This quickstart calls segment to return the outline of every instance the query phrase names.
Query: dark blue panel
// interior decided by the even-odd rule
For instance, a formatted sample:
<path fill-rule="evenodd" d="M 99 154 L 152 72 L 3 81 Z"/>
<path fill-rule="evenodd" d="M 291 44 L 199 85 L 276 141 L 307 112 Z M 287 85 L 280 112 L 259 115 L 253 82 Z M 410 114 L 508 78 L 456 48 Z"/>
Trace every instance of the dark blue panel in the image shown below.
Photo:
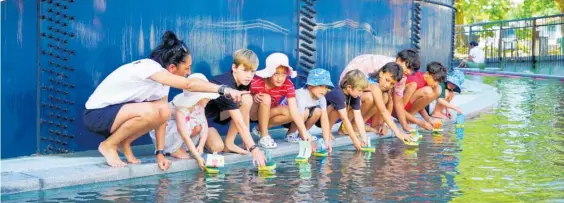
<path fill-rule="evenodd" d="M 391 56 L 395 56 L 399 50 L 411 47 L 410 36 L 410 28 L 411 22 L 410 18 L 412 1 L 408 0 L 404 1 L 380 1 L 362 0 L 358 1 L 338 0 L 328 0 L 324 1 L 317 1 L 315 7 L 317 10 L 317 38 L 316 42 L 317 52 L 317 67 L 326 69 L 331 71 L 333 81 L 337 82 L 340 74 L 348 62 L 358 55 L 365 54 L 379 54 Z"/>
<path fill-rule="evenodd" d="M 295 54 L 296 46 L 296 1 L 263 1 L 259 0 L 241 1 L 192 1 L 176 0 L 163 3 L 148 0 L 90 1 L 76 1 L 67 12 L 76 18 L 71 25 L 77 32 L 77 38 L 69 43 L 76 51 L 76 55 L 68 63 L 77 69 L 71 76 L 69 80 L 78 87 L 74 95 L 77 105 L 73 111 L 77 120 L 75 128 L 77 136 L 75 150 L 95 149 L 102 138 L 84 130 L 81 117 L 83 105 L 98 84 L 113 70 L 121 64 L 147 56 L 152 48 L 157 46 L 164 31 L 168 29 L 175 31 L 178 36 L 184 40 L 193 53 L 193 72 L 200 72 L 209 76 L 219 74 L 230 69 L 232 61 L 231 55 L 234 50 L 247 47 L 258 53 L 261 64 L 259 68 L 264 67 L 264 60 L 269 53 L 279 51 L 288 54 L 292 64 L 296 64 Z M 150 139 L 146 136 L 135 144 L 150 143 Z"/>
<path fill-rule="evenodd" d="M 2 1 L 2 53 L 2 158 L 33 154 L 38 151 L 45 153 L 55 153 L 59 150 L 79 151 L 96 148 L 102 138 L 86 131 L 82 122 L 82 113 L 85 101 L 99 83 L 118 66 L 147 56 L 158 43 L 163 32 L 169 29 L 175 31 L 181 39 L 185 40 L 194 55 L 193 72 L 200 72 L 210 76 L 230 70 L 233 50 L 246 47 L 258 53 L 261 64 L 258 68 L 263 68 L 266 55 L 278 51 L 288 54 L 293 66 L 297 68 L 298 28 L 298 4 L 308 4 L 312 1 L 262 1 L 258 0 L 236 1 L 196 1 L 170 0 L 165 3 L 147 0 L 130 0 L 114 1 L 90 0 L 50 2 L 15 0 Z M 393 56 L 400 50 L 411 46 L 410 35 L 412 1 L 334 0 L 312 2 L 315 17 L 311 20 L 316 22 L 314 46 L 317 50 L 312 57 L 316 62 L 315 67 L 329 69 L 332 73 L 334 83 L 346 64 L 357 55 L 371 53 Z M 447 64 L 450 48 L 450 40 L 452 20 L 452 10 L 442 6 L 423 3 L 421 39 L 423 61 L 436 60 Z M 135 144 L 150 143 L 147 136 Z M 179 90 L 172 90 L 171 95 L 177 94 Z M 447 3 L 452 0 L 440 0 Z"/>
<path fill-rule="evenodd" d="M 13 0 L 1 2 L 2 15 L 1 32 L 2 39 L 1 46 L 2 51 L 1 70 L 1 112 L 2 158 L 12 157 L 35 154 L 37 146 L 37 71 L 36 67 L 37 59 L 36 49 L 37 43 L 37 26 L 36 22 L 37 14 L 37 7 L 35 1 Z"/>
<path fill-rule="evenodd" d="M 421 48 L 422 66 L 423 70 L 426 66 L 426 64 L 432 61 L 437 61 L 446 66 L 450 66 L 450 58 L 452 49 L 451 44 L 453 19 L 452 17 L 453 9 L 439 5 L 426 3 L 422 3 L 422 13 L 421 30 L 420 34 L 421 38 L 420 43 Z"/>

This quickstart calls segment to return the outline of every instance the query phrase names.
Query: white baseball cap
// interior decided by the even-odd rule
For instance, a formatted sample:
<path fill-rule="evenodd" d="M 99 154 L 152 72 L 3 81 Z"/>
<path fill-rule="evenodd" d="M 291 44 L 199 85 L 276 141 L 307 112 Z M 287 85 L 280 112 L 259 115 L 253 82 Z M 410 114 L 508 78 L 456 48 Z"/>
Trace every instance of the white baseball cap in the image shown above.
<path fill-rule="evenodd" d="M 192 92 L 184 90 L 182 94 L 178 94 L 173 98 L 172 102 L 175 106 L 188 108 L 193 106 L 197 104 L 200 100 L 204 99 L 208 99 L 212 100 L 218 98 L 220 94 L 216 93 Z M 207 82 L 208 81 L 205 75 L 204 75 L 200 73 L 196 73 L 189 76 L 188 75 L 188 79 L 198 79 L 203 80 Z"/>
<path fill-rule="evenodd" d="M 262 78 L 268 78 L 272 76 L 276 71 L 277 66 L 284 66 L 288 68 L 290 78 L 294 78 L 297 76 L 297 72 L 293 70 L 293 69 L 289 64 L 289 60 L 287 56 L 285 54 L 281 53 L 274 53 L 269 55 L 266 59 L 266 64 L 264 69 L 256 72 L 256 75 Z"/>

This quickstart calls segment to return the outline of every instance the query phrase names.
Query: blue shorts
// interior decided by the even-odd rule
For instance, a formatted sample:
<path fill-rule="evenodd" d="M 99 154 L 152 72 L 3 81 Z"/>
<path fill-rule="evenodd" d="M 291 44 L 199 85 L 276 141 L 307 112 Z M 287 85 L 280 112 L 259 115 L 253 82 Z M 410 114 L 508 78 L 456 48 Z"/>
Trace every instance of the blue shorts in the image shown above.
<path fill-rule="evenodd" d="M 123 103 L 121 104 L 117 104 L 98 109 L 86 109 L 83 114 L 83 120 L 86 128 L 92 132 L 103 136 L 107 139 L 111 134 L 111 129 L 117 115 L 119 111 L 123 105 L 128 103 Z"/>

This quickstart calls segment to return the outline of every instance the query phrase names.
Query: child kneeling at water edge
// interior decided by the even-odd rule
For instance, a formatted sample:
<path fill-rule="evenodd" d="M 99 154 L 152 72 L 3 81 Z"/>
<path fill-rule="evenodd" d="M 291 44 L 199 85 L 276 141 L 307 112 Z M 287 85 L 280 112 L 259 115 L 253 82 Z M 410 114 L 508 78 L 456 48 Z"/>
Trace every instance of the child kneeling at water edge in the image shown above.
<path fill-rule="evenodd" d="M 435 107 L 432 113 L 432 117 L 442 119 L 449 119 L 453 118 L 448 109 L 453 109 L 459 114 L 463 114 L 463 111 L 457 106 L 451 103 L 450 103 L 453 99 L 455 95 L 454 92 L 461 94 L 461 87 L 464 81 L 464 72 L 457 70 L 453 70 L 447 77 L 447 81 L 440 84 L 442 90 L 440 95 L 437 100 Z M 445 113 L 442 112 L 445 111 Z"/>
<path fill-rule="evenodd" d="M 402 79 L 403 71 L 399 64 L 393 62 L 389 62 L 380 69 L 369 75 L 368 79 L 370 84 L 369 86 L 370 94 L 364 96 L 372 97 L 375 105 L 375 122 L 376 126 L 380 126 L 379 132 L 384 135 L 386 134 L 386 127 L 382 125 L 384 121 L 392 130 L 397 137 L 403 140 L 411 140 L 411 136 L 400 131 L 393 119 L 391 113 L 393 106 L 392 96 L 390 92 L 397 82 Z M 371 118 L 373 115 L 369 115 Z"/>
<path fill-rule="evenodd" d="M 215 93 L 200 93 L 185 91 L 175 97 L 169 104 L 172 114 L 170 120 L 167 121 L 166 132 L 164 140 L 164 153 L 179 159 L 186 159 L 190 157 L 186 151 L 188 149 L 198 163 L 199 167 L 203 169 L 205 165 L 205 161 L 201 156 L 203 153 L 208 134 L 208 127 L 207 120 L 205 116 L 205 107 L 210 100 L 219 97 L 219 94 Z M 200 74 L 191 74 L 188 78 L 198 79 L 208 81 L 204 75 Z M 150 132 L 150 136 L 155 144 L 156 146 L 156 139 L 155 132 L 154 130 Z M 199 143 L 196 147 L 195 143 Z"/>
<path fill-rule="evenodd" d="M 309 72 L 306 83 L 306 87 L 296 90 L 296 97 L 298 110 L 304 119 L 306 130 L 309 130 L 316 122 L 321 121 L 322 135 L 325 141 L 325 146 L 330 153 L 331 149 L 331 127 L 329 124 L 329 120 L 327 110 L 327 103 L 325 96 L 329 89 L 334 87 L 333 82 L 332 84 L 330 74 L 327 70 L 316 68 Z M 289 128 L 287 132 L 286 138 L 288 142 L 298 142 L 301 140 L 297 131 L 297 125 L 294 122 L 284 125 Z M 281 102 L 282 107 L 288 105 L 287 99 Z M 313 141 L 317 139 L 316 137 L 312 137 Z"/>
<path fill-rule="evenodd" d="M 298 75 L 289 64 L 289 59 L 284 53 L 273 53 L 267 57 L 264 70 L 257 71 L 255 76 L 250 85 L 250 90 L 253 96 L 254 101 L 250 111 L 250 120 L 254 121 L 258 120 L 259 130 L 253 128 L 253 134 L 260 136 L 259 145 L 264 148 L 276 148 L 277 145 L 265 129 L 281 125 L 292 122 L 296 123 L 298 129 L 303 139 L 307 141 L 311 141 L 311 136 L 305 127 L 303 119 L 298 110 L 294 85 L 289 78 L 294 78 Z M 279 103 L 285 98 L 287 100 L 288 106 L 283 106 Z M 271 109 L 268 111 L 261 111 L 258 109 L 262 106 L 262 109 Z"/>
<path fill-rule="evenodd" d="M 361 95 L 368 86 L 368 82 L 365 74 L 359 70 L 351 70 L 345 74 L 340 83 L 340 87 L 332 89 L 332 90 L 324 96 L 327 101 L 327 109 L 329 120 L 329 126 L 333 126 L 339 118 L 341 120 L 346 132 L 350 137 L 355 148 L 359 150 L 367 144 L 366 142 L 367 138 L 363 120 L 364 120 L 360 110 L 361 104 Z M 353 118 L 358 128 L 358 133 L 360 136 L 360 140 L 355 131 L 351 122 Z M 316 126 L 321 127 L 321 123 L 317 121 Z"/>

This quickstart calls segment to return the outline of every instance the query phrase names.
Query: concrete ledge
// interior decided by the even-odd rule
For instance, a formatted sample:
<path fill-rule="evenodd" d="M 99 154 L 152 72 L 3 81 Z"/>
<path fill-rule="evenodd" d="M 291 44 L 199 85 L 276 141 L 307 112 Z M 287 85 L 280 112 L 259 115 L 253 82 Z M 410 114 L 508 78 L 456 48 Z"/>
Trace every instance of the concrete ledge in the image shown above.
<path fill-rule="evenodd" d="M 132 178 L 197 169 L 194 159 L 184 160 L 171 159 L 173 163 L 168 171 L 163 172 L 156 166 L 153 154 L 154 149 L 153 145 L 134 146 L 135 154 L 142 160 L 142 164 L 131 164 L 123 168 L 112 168 L 106 165 L 100 154 L 96 151 L 90 151 L 61 155 L 16 158 L 1 160 L 2 172 L 1 195 L 72 186 L 128 179 Z M 463 93 L 455 97 L 453 103 L 460 106 L 466 114 L 466 118 L 477 116 L 480 112 L 492 107 L 499 101 L 501 96 L 495 88 L 473 81 L 467 80 L 463 86 Z M 279 146 L 276 150 L 268 150 L 269 155 L 273 158 L 299 153 L 297 144 L 288 143 L 282 140 L 286 129 L 273 129 L 271 133 Z M 232 164 L 244 162 L 251 163 L 250 155 L 226 154 L 225 158 L 226 164 Z M 335 147 L 353 144 L 348 137 L 338 136 L 334 142 Z M 372 140 L 392 137 L 391 133 L 382 137 L 372 133 L 368 135 Z M 315 135 L 321 135 L 321 129 L 315 128 L 310 131 Z M 333 133 L 337 130 L 339 125 L 333 126 Z M 451 120 L 446 124 L 451 124 L 455 121 Z"/>
<path fill-rule="evenodd" d="M 469 73 L 488 74 L 502 76 L 509 76 L 528 77 L 542 79 L 556 79 L 564 81 L 564 76 L 554 75 L 539 74 L 531 73 L 522 73 L 516 72 L 502 71 L 501 72 L 499 68 L 488 69 L 487 67 L 485 70 L 482 70 L 474 68 L 456 68 L 454 69 Z"/>

